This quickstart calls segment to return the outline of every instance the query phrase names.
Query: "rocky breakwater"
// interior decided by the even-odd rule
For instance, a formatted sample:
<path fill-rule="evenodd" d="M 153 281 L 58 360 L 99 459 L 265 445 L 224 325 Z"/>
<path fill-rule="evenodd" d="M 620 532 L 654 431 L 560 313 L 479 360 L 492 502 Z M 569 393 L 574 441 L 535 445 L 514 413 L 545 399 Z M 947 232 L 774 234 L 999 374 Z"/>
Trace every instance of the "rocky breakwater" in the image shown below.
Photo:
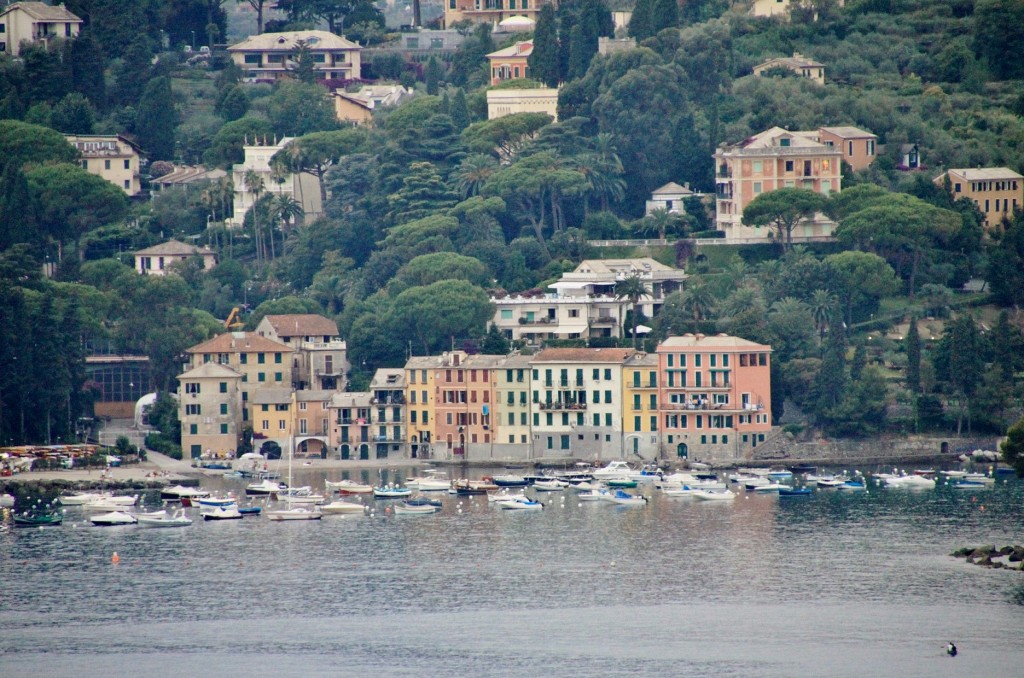
<path fill-rule="evenodd" d="M 1024 546 L 1019 545 L 1005 546 L 997 549 L 993 544 L 977 547 L 965 547 L 954 551 L 951 556 L 961 558 L 965 558 L 967 562 L 981 566 L 996 569 L 1008 569 L 1024 571 Z"/>

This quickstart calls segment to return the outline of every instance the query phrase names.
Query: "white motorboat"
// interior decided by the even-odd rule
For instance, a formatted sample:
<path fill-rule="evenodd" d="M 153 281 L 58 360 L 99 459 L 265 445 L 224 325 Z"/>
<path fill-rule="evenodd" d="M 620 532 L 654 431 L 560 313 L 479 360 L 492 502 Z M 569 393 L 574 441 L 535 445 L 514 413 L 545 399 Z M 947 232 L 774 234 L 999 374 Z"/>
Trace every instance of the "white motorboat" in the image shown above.
<path fill-rule="evenodd" d="M 392 485 L 384 486 L 374 487 L 372 491 L 375 498 L 391 499 L 398 498 L 404 498 L 409 496 L 413 493 L 411 489 Z"/>
<path fill-rule="evenodd" d="M 772 482 L 765 477 L 751 477 L 744 480 L 742 484 L 746 490 L 752 491 L 758 488 L 770 485 Z"/>
<path fill-rule="evenodd" d="M 362 504 L 337 500 L 319 507 L 324 514 L 362 514 L 366 511 L 366 507 Z"/>
<path fill-rule="evenodd" d="M 969 482 L 979 483 L 983 484 L 990 485 L 995 483 L 995 479 L 982 473 L 972 472 L 963 476 L 962 480 Z"/>
<path fill-rule="evenodd" d="M 411 478 L 405 482 L 405 486 L 411 489 L 417 489 L 421 491 L 447 491 L 451 486 L 451 482 L 447 475 L 442 471 L 434 469 L 426 469 L 421 476 Z"/>
<path fill-rule="evenodd" d="M 302 506 L 288 509 L 272 510 L 264 512 L 269 520 L 276 521 L 311 520 L 321 520 L 324 514 L 320 510 L 316 509 L 312 510 Z"/>
<path fill-rule="evenodd" d="M 831 488 L 837 488 L 843 485 L 846 481 L 846 479 L 841 477 L 827 476 L 821 476 L 817 478 L 816 483 L 818 487 L 826 489 Z"/>
<path fill-rule="evenodd" d="M 193 521 L 187 517 L 180 510 L 169 516 L 165 511 L 148 514 L 141 514 L 136 517 L 140 527 L 164 528 L 167 527 L 182 527 L 191 525 Z"/>
<path fill-rule="evenodd" d="M 307 490 L 294 493 L 285 493 L 277 496 L 278 502 L 290 506 L 314 506 L 326 503 L 327 500 L 325 496 L 311 491 Z"/>
<path fill-rule="evenodd" d="M 735 500 L 736 494 L 731 491 L 726 489 L 727 490 L 694 490 L 691 495 L 698 499 L 709 501 L 722 501 Z"/>
<path fill-rule="evenodd" d="M 227 496 L 211 496 L 199 498 L 197 501 L 192 501 L 193 505 L 198 504 L 201 509 L 219 507 L 225 507 L 235 505 L 237 504 L 237 499 L 234 495 L 229 493 Z"/>
<path fill-rule="evenodd" d="M 536 491 L 548 492 L 561 491 L 570 486 L 568 482 L 552 478 L 547 480 L 539 480 L 534 482 L 532 486 Z"/>
<path fill-rule="evenodd" d="M 526 500 L 527 498 L 524 491 L 514 492 L 510 492 L 506 490 L 487 493 L 487 501 L 490 503 L 495 503 L 504 501 L 521 500 L 519 499 Z"/>
<path fill-rule="evenodd" d="M 638 506 L 645 506 L 647 503 L 647 498 L 639 495 L 634 495 L 621 490 L 617 490 L 614 492 L 610 492 L 602 496 L 602 500 L 618 505 L 635 507 Z"/>
<path fill-rule="evenodd" d="M 571 485 L 571 489 L 582 493 L 601 489 L 602 485 L 599 483 L 595 483 L 588 481 L 582 481 L 575 484 Z"/>
<path fill-rule="evenodd" d="M 903 476 L 897 476 L 884 479 L 885 487 L 892 488 L 921 489 L 932 489 L 936 487 L 936 480 L 920 475 L 907 475 Z"/>
<path fill-rule="evenodd" d="M 609 493 L 607 489 L 596 489 L 588 491 L 580 492 L 577 496 L 580 501 L 602 501 L 605 495 Z"/>
<path fill-rule="evenodd" d="M 96 493 L 78 493 L 59 497 L 60 503 L 65 506 L 81 506 L 87 504 L 96 502 L 102 499 L 103 495 Z"/>
<path fill-rule="evenodd" d="M 161 498 L 167 500 L 180 500 L 184 497 L 196 499 L 209 496 L 210 492 L 197 488 L 187 487 L 180 485 L 161 489 Z"/>
<path fill-rule="evenodd" d="M 349 479 L 345 479 L 335 482 L 325 480 L 325 484 L 328 489 L 337 491 L 341 494 L 356 494 L 371 493 L 373 489 L 371 485 L 358 483 Z"/>
<path fill-rule="evenodd" d="M 15 504 L 15 497 L 7 493 L 2 493 L 4 494 L 0 494 L 0 508 L 13 508 Z"/>
<path fill-rule="evenodd" d="M 627 462 L 622 460 L 613 460 L 603 467 L 592 472 L 593 479 L 604 481 L 612 479 L 626 478 L 633 480 L 639 481 L 644 474 L 641 470 L 636 469 Z"/>
<path fill-rule="evenodd" d="M 777 481 L 790 480 L 794 477 L 791 471 L 783 469 L 770 469 L 767 474 L 767 478 Z"/>
<path fill-rule="evenodd" d="M 432 504 L 426 503 L 411 503 L 404 501 L 396 504 L 392 507 L 395 515 L 430 515 L 438 512 L 440 508 Z"/>
<path fill-rule="evenodd" d="M 136 505 L 140 496 L 136 494 L 137 495 L 111 495 L 103 497 L 103 501 L 116 505 L 124 507 L 128 507 Z"/>
<path fill-rule="evenodd" d="M 82 505 L 83 509 L 88 512 L 95 513 L 109 512 L 121 510 L 128 508 L 134 505 L 137 500 L 137 495 L 133 497 L 112 497 L 108 496 Z M 127 502 L 130 498 L 131 502 Z"/>
<path fill-rule="evenodd" d="M 968 474 L 968 472 L 963 470 L 944 470 L 939 472 L 942 475 L 947 477 L 951 479 L 960 479 L 966 477 Z"/>
<path fill-rule="evenodd" d="M 770 482 L 767 484 L 758 486 L 754 488 L 754 492 L 763 494 L 774 493 L 778 493 L 782 488 L 786 488 L 789 486 L 775 482 Z"/>
<path fill-rule="evenodd" d="M 89 517 L 89 521 L 94 525 L 99 526 L 113 526 L 135 524 L 137 521 L 136 517 L 129 513 L 122 511 L 111 511 L 111 512 L 94 515 Z"/>
<path fill-rule="evenodd" d="M 229 520 L 242 519 L 243 515 L 238 509 L 236 505 L 232 504 L 227 506 L 218 506 L 205 508 L 201 510 L 200 514 L 205 521 L 218 520 Z"/>
<path fill-rule="evenodd" d="M 518 498 L 520 499 L 509 500 L 498 502 L 496 505 L 503 510 L 538 510 L 543 509 L 543 504 L 540 502 L 523 498 Z"/>
<path fill-rule="evenodd" d="M 263 479 L 258 482 L 251 483 L 247 485 L 245 491 L 247 495 L 264 496 L 274 493 L 279 493 L 288 489 L 284 483 L 267 479 Z"/>
<path fill-rule="evenodd" d="M 693 497 L 695 489 L 687 485 L 682 485 L 680 486 L 671 486 L 663 487 L 661 491 L 664 496 L 671 497 Z"/>

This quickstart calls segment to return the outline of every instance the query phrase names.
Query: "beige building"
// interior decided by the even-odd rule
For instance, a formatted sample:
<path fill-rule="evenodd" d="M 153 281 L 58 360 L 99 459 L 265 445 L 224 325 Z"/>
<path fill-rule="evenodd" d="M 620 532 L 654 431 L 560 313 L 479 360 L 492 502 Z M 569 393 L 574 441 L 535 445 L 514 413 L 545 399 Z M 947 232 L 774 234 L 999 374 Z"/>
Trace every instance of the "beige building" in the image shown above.
<path fill-rule="evenodd" d="M 238 447 L 242 416 L 241 381 L 243 375 L 228 366 L 212 362 L 198 364 L 177 377 L 180 383 L 179 394 L 179 417 L 181 424 L 182 452 L 188 459 L 203 456 L 233 458 Z"/>
<path fill-rule="evenodd" d="M 377 370 L 370 384 L 370 431 L 376 459 L 404 458 L 407 431 L 406 418 L 405 368 L 382 368 Z"/>
<path fill-rule="evenodd" d="M 1006 167 L 992 167 L 972 169 L 950 169 L 934 180 L 939 186 L 943 186 L 948 176 L 953 199 L 965 197 L 973 201 L 985 216 L 984 225 L 989 228 L 996 226 L 1004 218 L 1012 216 L 1015 210 L 1024 206 L 1024 176 Z"/>
<path fill-rule="evenodd" d="M 287 387 L 272 386 L 259 389 L 250 393 L 246 402 L 251 418 L 252 440 L 253 450 L 269 457 L 277 456 L 273 448 L 276 447 L 282 457 L 286 458 L 294 443 L 293 434 L 294 429 L 293 392 Z"/>
<path fill-rule="evenodd" d="M 632 349 L 608 348 L 554 348 L 543 350 L 532 358 L 532 429 L 534 458 L 553 457 L 573 457 L 581 459 L 597 459 L 620 458 L 624 457 L 622 385 L 623 367 L 627 359 L 636 352 Z"/>
<path fill-rule="evenodd" d="M 329 390 L 340 390 L 345 386 L 349 365 L 347 358 L 347 343 L 341 339 L 335 322 L 323 316 L 311 314 L 266 315 L 256 327 L 256 334 L 282 343 L 292 348 L 293 386 L 298 389 Z"/>
<path fill-rule="evenodd" d="M 434 367 L 437 359 L 428 357 L 410 357 L 405 366 L 406 401 L 407 405 L 407 437 L 411 457 L 428 458 L 432 455 L 432 447 L 435 440 L 434 431 L 436 392 Z"/>
<path fill-rule="evenodd" d="M 312 219 L 321 215 L 323 211 L 319 182 L 313 175 L 305 173 L 278 175 L 271 170 L 270 163 L 274 155 L 283 149 L 293 138 L 286 137 L 279 140 L 255 139 L 244 145 L 244 163 L 234 165 L 232 169 L 232 183 L 234 188 L 233 217 L 226 219 L 225 224 L 230 227 L 240 227 L 244 224 L 245 216 L 258 199 L 266 195 L 286 195 L 297 201 L 302 207 L 306 219 Z M 250 172 L 254 172 L 258 180 L 259 192 L 245 180 Z"/>
<path fill-rule="evenodd" d="M 78 36 L 83 20 L 67 10 L 63 4 L 55 6 L 40 2 L 14 2 L 0 13 L 0 53 L 18 56 L 21 52 L 23 42 L 41 44 L 49 49 L 56 40 L 73 38 Z"/>
<path fill-rule="evenodd" d="M 741 242 L 767 240 L 771 235 L 771 228 L 747 226 L 742 223 L 743 209 L 758 195 L 782 188 L 800 188 L 826 195 L 841 190 L 841 163 L 843 155 L 839 149 L 817 141 L 818 132 L 791 132 L 777 126 L 734 145 L 721 145 L 715 153 L 716 197 L 716 227 L 725 233 L 726 241 Z M 831 236 L 835 224 L 822 214 L 793 228 L 792 239 L 798 241 Z"/>
<path fill-rule="evenodd" d="M 241 375 L 242 421 L 251 421 L 249 399 L 255 392 L 266 388 L 289 389 L 293 379 L 293 370 L 291 358 L 293 351 L 291 347 L 251 332 L 227 332 L 207 341 L 187 349 L 189 369 L 208 363 L 215 363 L 230 367 Z"/>
<path fill-rule="evenodd" d="M 120 135 L 65 135 L 65 139 L 81 153 L 81 167 L 90 173 L 99 176 L 121 189 L 129 196 L 136 196 L 141 192 L 140 175 L 140 147 Z"/>
<path fill-rule="evenodd" d="M 208 169 L 203 166 L 194 166 L 176 165 L 172 171 L 159 177 L 150 180 L 150 188 L 151 196 L 166 190 L 178 189 L 183 190 L 191 190 L 197 187 L 207 187 L 213 182 L 225 179 L 228 174 L 220 168 Z M 221 214 L 218 208 L 215 213 Z"/>
<path fill-rule="evenodd" d="M 800 6 L 802 4 L 810 4 L 810 0 L 753 0 L 751 8 L 751 15 L 758 17 L 772 17 L 785 19 L 789 18 L 791 8 Z M 836 4 L 840 7 L 845 6 L 845 0 L 839 0 Z"/>
<path fill-rule="evenodd" d="M 805 57 L 798 53 L 794 53 L 793 57 L 773 58 L 753 67 L 753 75 L 760 78 L 765 71 L 777 68 L 785 69 L 793 72 L 801 77 L 807 78 L 821 85 L 825 84 L 825 69 L 823 64 Z"/>
<path fill-rule="evenodd" d="M 318 79 L 342 80 L 357 79 L 361 77 L 361 47 L 357 44 L 327 31 L 315 30 L 276 33 L 265 33 L 251 36 L 227 49 L 233 61 L 243 72 L 248 81 L 273 80 L 291 76 L 297 65 L 295 58 L 302 44 L 308 49 Z"/>
<path fill-rule="evenodd" d="M 673 182 L 670 182 L 652 192 L 651 199 L 646 201 L 645 214 L 649 215 L 657 209 L 663 209 L 672 214 L 686 214 L 684 201 L 689 198 L 696 197 L 700 195 L 689 189 L 688 183 L 681 186 Z"/>
<path fill-rule="evenodd" d="M 635 353 L 627 358 L 623 365 L 623 393 L 622 402 L 623 438 L 626 456 L 648 460 L 655 460 L 660 453 L 658 375 L 658 358 L 657 354 Z"/>
<path fill-rule="evenodd" d="M 294 415 L 293 434 L 294 452 L 297 457 L 314 457 L 327 458 L 332 452 L 330 445 L 330 403 L 335 391 L 331 390 L 300 390 L 293 392 L 294 400 Z"/>
<path fill-rule="evenodd" d="M 533 450 L 532 423 L 531 411 L 532 405 L 532 356 L 527 355 L 511 354 L 496 362 L 494 371 L 495 385 L 494 422 L 494 438 L 493 453 L 495 459 L 509 459 L 518 460 L 531 458 Z"/>
<path fill-rule="evenodd" d="M 503 89 L 487 91 L 488 119 L 494 119 L 517 113 L 544 113 L 550 116 L 557 123 L 558 88 L 536 88 L 534 89 Z"/>
<path fill-rule="evenodd" d="M 357 125 L 364 125 L 371 124 L 373 112 L 383 107 L 396 106 L 403 98 L 407 97 L 413 93 L 400 85 L 375 85 L 365 86 L 355 92 L 346 92 L 342 90 L 336 90 L 332 95 L 336 116 L 339 121 L 350 122 Z"/>
<path fill-rule="evenodd" d="M 844 160 L 854 171 L 864 170 L 875 161 L 877 149 L 877 136 L 864 130 L 850 126 L 843 126 L 839 127 L 821 127 L 818 131 L 818 140 L 825 145 L 840 149 Z"/>
<path fill-rule="evenodd" d="M 331 397 L 329 406 L 330 444 L 332 448 L 337 449 L 339 458 L 343 460 L 370 460 L 372 444 L 370 415 L 371 407 L 371 394 L 367 392 L 347 392 L 345 393 L 334 393 Z"/>
<path fill-rule="evenodd" d="M 135 252 L 135 269 L 139 274 L 161 276 L 170 273 L 170 268 L 173 264 L 185 262 L 192 258 L 197 257 L 201 259 L 204 270 L 211 270 L 216 264 L 216 253 L 207 247 L 201 247 L 172 240 L 161 244 Z"/>

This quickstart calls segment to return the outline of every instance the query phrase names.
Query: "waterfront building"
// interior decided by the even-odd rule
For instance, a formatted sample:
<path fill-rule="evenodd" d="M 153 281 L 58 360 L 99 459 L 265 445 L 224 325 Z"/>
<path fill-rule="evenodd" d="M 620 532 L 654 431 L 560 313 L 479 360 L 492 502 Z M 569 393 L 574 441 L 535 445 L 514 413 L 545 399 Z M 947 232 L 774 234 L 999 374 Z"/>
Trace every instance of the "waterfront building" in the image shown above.
<path fill-rule="evenodd" d="M 292 348 L 287 345 L 270 339 L 253 332 L 227 332 L 188 349 L 188 368 L 194 368 L 206 363 L 215 363 L 230 367 L 241 375 L 242 422 L 251 422 L 250 398 L 255 392 L 267 388 L 289 388 L 293 381 Z"/>
<path fill-rule="evenodd" d="M 370 423 L 376 458 L 403 457 L 403 452 L 406 442 L 406 419 L 405 370 L 401 368 L 382 368 L 377 370 L 370 384 Z"/>
<path fill-rule="evenodd" d="M 49 5 L 43 2 L 15 2 L 0 12 L 0 53 L 18 57 L 24 44 L 39 44 L 50 50 L 56 40 L 77 38 L 83 22 L 82 19 L 66 9 L 63 3 L 57 6 Z"/>
<path fill-rule="evenodd" d="M 315 76 L 318 80 L 348 80 L 361 78 L 361 68 L 360 45 L 327 31 L 319 30 L 307 30 L 253 35 L 238 43 L 226 48 L 233 62 L 242 72 L 247 81 L 273 81 L 292 76 L 299 65 L 296 60 L 301 51 L 305 50 L 312 63 Z"/>
<path fill-rule="evenodd" d="M 139 274 L 161 276 L 169 274 L 172 265 L 186 262 L 194 257 L 200 258 L 203 270 L 210 270 L 217 264 L 216 253 L 208 247 L 200 247 L 174 240 L 163 243 L 134 252 L 135 269 Z"/>
<path fill-rule="evenodd" d="M 984 216 L 984 226 L 989 229 L 997 225 L 1005 218 L 1012 217 L 1014 211 L 1024 205 L 1024 176 L 1006 167 L 988 167 L 973 169 L 950 169 L 933 180 L 937 185 L 944 186 L 948 177 L 951 193 L 954 200 L 965 197 L 973 201 Z"/>
<path fill-rule="evenodd" d="M 293 438 L 294 452 L 297 457 L 315 457 L 326 458 L 333 451 L 330 442 L 330 400 L 336 391 L 306 389 L 292 392 L 294 399 L 293 407 L 294 411 Z"/>
<path fill-rule="evenodd" d="M 201 362 L 177 377 L 179 382 L 179 417 L 181 424 L 181 444 L 183 455 L 187 458 L 196 458 L 202 456 L 234 457 L 239 441 L 242 406 L 241 388 L 242 376 L 239 372 L 227 365 L 214 362 Z"/>
<path fill-rule="evenodd" d="M 411 458 L 430 458 L 434 439 L 435 406 L 436 396 L 434 367 L 437 358 L 426 357 L 410 357 L 405 366 L 405 372 L 407 419 L 407 438 L 409 445 L 409 450 Z"/>
<path fill-rule="evenodd" d="M 315 314 L 277 314 L 265 316 L 256 327 L 256 334 L 290 346 L 293 350 L 292 362 L 293 370 L 293 387 L 297 389 L 336 390 L 344 387 L 349 367 L 347 356 L 347 343 L 341 339 L 335 322 L 323 316 Z"/>
<path fill-rule="evenodd" d="M 720 145 L 714 156 L 716 168 L 716 228 L 724 232 L 726 241 L 741 242 L 767 241 L 773 234 L 772 228 L 764 226 L 746 226 L 742 222 L 744 208 L 758 195 L 782 188 L 799 188 L 813 191 L 825 196 L 841 190 L 841 163 L 844 154 L 840 149 L 818 141 L 818 132 L 792 132 L 775 126 L 734 145 Z M 809 241 L 831 236 L 835 224 L 822 213 L 794 227 L 792 241 Z"/>
<path fill-rule="evenodd" d="M 141 148 L 131 141 L 121 135 L 65 135 L 65 139 L 81 153 L 81 167 L 90 173 L 100 177 L 119 188 L 130 198 L 141 194 L 140 174 Z"/>
<path fill-rule="evenodd" d="M 246 403 L 251 411 L 252 429 L 252 449 L 270 458 L 285 458 L 294 443 L 294 401 L 292 389 L 286 387 L 265 387 L 251 392 Z"/>
<path fill-rule="evenodd" d="M 502 357 L 495 365 L 496 394 L 494 406 L 494 458 L 509 459 L 522 459 L 531 458 L 533 449 L 532 438 L 532 356 L 515 354 Z"/>
<path fill-rule="evenodd" d="M 332 448 L 337 449 L 340 459 L 345 460 L 354 459 L 369 460 L 371 451 L 370 415 L 371 407 L 371 394 L 367 392 L 352 392 L 342 393 L 336 392 L 331 395 L 328 407 L 329 415 L 329 442 Z"/>
<path fill-rule="evenodd" d="M 623 438 L 626 457 L 656 460 L 660 453 L 660 443 L 659 424 L 660 417 L 658 381 L 659 359 L 656 354 L 636 353 L 627 357 L 624 363 L 622 380 L 623 388 L 622 404 Z"/>
<path fill-rule="evenodd" d="M 632 349 L 610 348 L 548 348 L 533 356 L 531 389 L 533 450 L 533 457 L 619 458 L 623 455 L 622 401 L 623 393 L 622 378 L 624 361 L 636 352 Z"/>
<path fill-rule="evenodd" d="M 746 458 L 771 433 L 771 392 L 770 373 L 771 347 L 741 338 L 724 335 L 687 334 L 667 338 L 658 345 L 658 399 L 662 422 L 662 457 L 734 460 Z"/>

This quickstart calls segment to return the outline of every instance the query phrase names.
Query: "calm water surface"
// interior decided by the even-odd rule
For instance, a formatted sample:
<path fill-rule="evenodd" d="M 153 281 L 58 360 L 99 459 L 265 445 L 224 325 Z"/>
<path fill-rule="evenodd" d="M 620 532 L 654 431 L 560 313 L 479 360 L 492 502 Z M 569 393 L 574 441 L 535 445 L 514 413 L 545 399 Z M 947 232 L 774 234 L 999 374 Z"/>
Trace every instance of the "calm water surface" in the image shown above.
<path fill-rule="evenodd" d="M 445 506 L 438 516 L 390 516 L 379 500 L 372 516 L 327 516 L 320 522 L 274 523 L 262 518 L 196 524 L 182 529 L 93 528 L 72 508 L 63 527 L 0 531 L 0 676 L 97 676 L 330 675 L 364 670 L 390 676 L 478 675 L 487 676 L 1022 676 L 1024 671 L 1024 573 L 984 570 L 947 555 L 964 544 L 1024 542 L 1024 486 L 1012 479 L 979 492 L 882 490 L 854 494 L 820 491 L 807 500 L 743 494 L 731 506 L 654 496 L 646 509 L 578 502 L 571 493 L 543 494 L 544 512 L 501 512 L 483 499 L 441 495 Z M 948 640 L 956 641 L 961 655 L 950 660 L 942 649 Z M 295 480 L 322 486 L 323 472 Z M 211 485 L 240 488 L 243 482 L 224 479 Z"/>

